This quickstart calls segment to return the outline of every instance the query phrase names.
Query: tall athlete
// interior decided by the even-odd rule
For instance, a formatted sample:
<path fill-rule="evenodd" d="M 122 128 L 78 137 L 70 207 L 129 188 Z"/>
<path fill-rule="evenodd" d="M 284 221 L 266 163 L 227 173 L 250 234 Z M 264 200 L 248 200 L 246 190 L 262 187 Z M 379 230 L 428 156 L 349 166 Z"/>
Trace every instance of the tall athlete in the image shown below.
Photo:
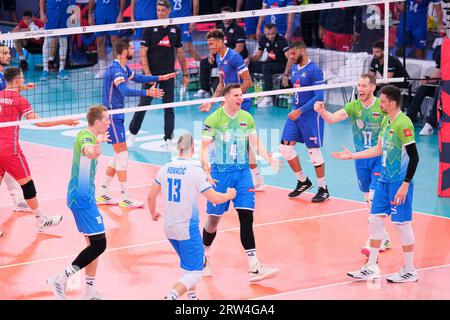
<path fill-rule="evenodd" d="M 141 83 L 163 81 L 175 77 L 175 73 L 158 76 L 146 76 L 134 73 L 127 65 L 127 61 L 133 59 L 134 51 L 133 43 L 127 38 L 120 38 L 114 44 L 116 54 L 116 58 L 109 67 L 105 75 L 103 83 L 103 103 L 110 111 L 125 108 L 124 97 L 129 96 L 143 96 L 162 97 L 164 92 L 153 85 L 150 89 L 144 90 L 137 90 L 129 88 L 127 85 L 128 79 Z M 127 182 L 128 152 L 124 124 L 124 113 L 116 114 L 110 116 L 111 124 L 109 128 L 109 134 L 114 151 L 114 155 L 108 165 L 104 181 L 100 189 L 100 193 L 96 200 L 101 204 L 117 204 L 117 201 L 110 196 L 109 189 L 110 184 L 116 172 L 120 184 L 121 194 L 119 206 L 124 207 L 142 207 L 144 203 L 131 198 L 127 191 Z"/>
<path fill-rule="evenodd" d="M 98 258 L 106 250 L 106 244 L 105 229 L 102 216 L 96 205 L 95 196 L 95 177 L 97 166 L 97 160 L 101 153 L 100 143 L 107 141 L 108 138 L 106 133 L 110 124 L 109 116 L 106 107 L 102 105 L 95 105 L 90 107 L 86 117 L 88 121 L 88 127 L 80 131 L 76 136 L 73 151 L 73 156 L 71 177 L 68 188 L 67 203 L 72 212 L 79 232 L 85 236 L 88 245 L 65 270 L 55 276 L 50 277 L 47 281 L 57 299 L 65 299 L 65 289 L 68 278 L 80 270 L 86 268 L 85 280 L 86 282 L 85 299 L 90 300 L 97 300 L 102 299 L 95 288 L 95 282 Z"/>
<path fill-rule="evenodd" d="M 152 20 L 156 20 L 157 18 L 156 6 L 157 0 L 131 0 L 130 5 L 131 9 L 130 20 L 132 22 L 139 21 Z M 140 28 L 136 30 L 136 36 L 139 40 L 142 35 L 143 30 L 144 29 Z"/>
<path fill-rule="evenodd" d="M 288 118 L 284 127 L 279 148 L 282 156 L 287 160 L 297 179 L 297 186 L 288 196 L 292 198 L 300 196 L 304 192 L 312 188 L 312 183 L 304 173 L 300 164 L 299 158 L 295 150 L 295 144 L 298 142 L 305 144 L 310 158 L 315 170 L 319 187 L 316 195 L 312 198 L 312 202 L 323 202 L 329 198 L 329 193 L 326 185 L 325 176 L 325 162 L 320 149 L 323 144 L 323 137 L 324 125 L 323 120 L 314 109 L 314 104 L 318 101 L 323 101 L 323 90 L 312 90 L 304 92 L 295 93 L 293 97 L 293 110 L 288 114 Z M 295 88 L 324 84 L 323 73 L 319 66 L 309 59 L 306 52 L 306 47 L 303 42 L 299 41 L 290 44 L 290 60 L 294 63 L 290 69 L 290 79 Z"/>
<path fill-rule="evenodd" d="M 58 225 L 62 219 L 62 215 L 46 216 L 40 211 L 36 194 L 36 189 L 25 157 L 21 149 L 19 142 L 19 126 L 0 127 L 0 185 L 6 172 L 10 174 L 20 185 L 25 200 L 27 204 L 31 209 L 35 217 L 39 233 L 48 227 Z M 32 108 L 27 99 L 20 95 L 20 91 L 24 81 L 23 74 L 20 68 L 13 67 L 6 70 L 4 76 L 8 87 L 0 92 L 0 123 L 5 122 L 17 121 L 23 117 L 29 120 L 39 118 Z M 43 122 L 35 125 L 39 127 L 47 127 L 65 124 L 70 126 L 77 125 L 79 122 L 75 120 L 62 120 L 60 121 Z"/>
<path fill-rule="evenodd" d="M 343 151 L 332 153 L 333 157 L 344 160 L 371 158 L 382 156 L 382 171 L 375 192 L 369 220 L 370 253 L 368 263 L 358 270 L 349 272 L 349 276 L 359 279 L 370 279 L 380 277 L 380 270 L 377 264 L 381 242 L 384 237 L 383 220 L 389 215 L 397 230 L 404 251 L 404 264 L 399 273 L 387 278 L 387 281 L 397 283 L 418 281 L 418 274 L 414 264 L 414 248 L 415 240 L 412 225 L 413 178 L 419 161 L 415 140 L 414 129 L 412 122 L 400 109 L 401 92 L 397 87 L 390 85 L 381 88 L 380 107 L 387 115 L 383 120 L 377 146 L 354 153 L 343 147 Z"/>
<path fill-rule="evenodd" d="M 357 152 L 365 150 L 377 144 L 382 122 L 385 114 L 381 111 L 379 98 L 374 96 L 374 92 L 376 88 L 376 80 L 374 76 L 367 74 L 363 74 L 360 78 L 357 86 L 359 98 L 346 104 L 343 108 L 336 112 L 332 113 L 326 110 L 323 102 L 319 101 L 315 103 L 314 108 L 322 117 L 326 121 L 330 124 L 340 122 L 349 118 L 351 122 L 354 139 L 355 148 Z M 355 167 L 359 188 L 362 193 L 370 211 L 376 186 L 381 172 L 381 156 L 368 159 L 361 159 L 355 160 Z M 387 231 L 384 227 L 384 235 L 380 250 L 382 252 L 392 247 Z M 361 251 L 364 255 L 369 256 L 370 250 L 369 239 Z"/>
<path fill-rule="evenodd" d="M 197 299 L 195 288 L 200 279 L 203 267 L 204 249 L 199 227 L 199 214 L 197 206 L 198 194 L 202 194 L 212 203 L 219 204 L 233 199 L 236 195 L 236 189 L 228 188 L 225 193 L 216 192 L 211 186 L 203 169 L 192 162 L 194 151 L 194 142 L 190 133 L 181 135 L 177 143 L 179 154 L 178 158 L 163 166 L 158 172 L 148 196 L 148 205 L 153 220 L 157 221 L 161 216 L 156 210 L 157 195 L 162 192 L 164 208 L 164 229 L 167 237 L 180 258 L 180 265 L 184 274 L 175 284 L 168 293 L 167 300 L 178 300 L 186 291 L 188 299 Z"/>
<path fill-rule="evenodd" d="M 223 106 L 210 115 L 204 122 L 202 137 L 202 146 L 200 154 L 200 162 L 215 190 L 223 193 L 229 188 L 235 188 L 237 193 L 233 201 L 234 207 L 239 215 L 241 244 L 245 250 L 249 267 L 249 281 L 254 282 L 275 276 L 278 271 L 277 269 L 264 267 L 257 258 L 255 240 L 253 230 L 253 218 L 255 203 L 255 195 L 253 189 L 253 183 L 249 166 L 249 153 L 256 152 L 269 162 L 272 168 L 279 169 L 280 163 L 269 155 L 257 135 L 253 117 L 246 111 L 240 109 L 243 102 L 241 84 L 229 84 L 223 90 L 225 100 Z M 207 219 L 203 232 L 203 241 L 205 248 L 205 263 L 204 276 L 211 275 L 207 254 L 217 232 L 217 228 L 222 216 L 229 208 L 230 200 L 217 206 L 208 201 L 207 208 Z M 216 149 L 210 165 L 208 149 L 212 144 Z"/>

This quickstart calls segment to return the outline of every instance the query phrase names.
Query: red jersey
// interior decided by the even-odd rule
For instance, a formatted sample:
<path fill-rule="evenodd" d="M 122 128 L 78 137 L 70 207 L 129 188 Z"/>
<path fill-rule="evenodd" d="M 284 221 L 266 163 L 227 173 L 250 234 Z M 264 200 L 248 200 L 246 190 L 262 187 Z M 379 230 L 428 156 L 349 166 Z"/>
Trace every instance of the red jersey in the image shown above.
<path fill-rule="evenodd" d="M 17 26 L 23 31 L 28 29 L 31 31 L 36 31 L 45 27 L 45 23 L 41 20 L 37 18 L 34 17 L 32 22 L 28 25 L 24 22 L 23 17 L 20 21 Z M 35 43 L 42 44 L 43 44 L 44 40 L 44 38 L 31 38 L 27 40 L 33 42 Z"/>
<path fill-rule="evenodd" d="M 33 111 L 33 110 L 27 99 L 20 95 L 18 91 L 7 89 L 0 91 L 0 123 L 20 120 L 25 115 Z M 0 127 L 0 153 L 5 154 L 3 153 L 15 154 L 20 152 L 19 139 L 19 126 L 12 126 L 8 127 Z"/>

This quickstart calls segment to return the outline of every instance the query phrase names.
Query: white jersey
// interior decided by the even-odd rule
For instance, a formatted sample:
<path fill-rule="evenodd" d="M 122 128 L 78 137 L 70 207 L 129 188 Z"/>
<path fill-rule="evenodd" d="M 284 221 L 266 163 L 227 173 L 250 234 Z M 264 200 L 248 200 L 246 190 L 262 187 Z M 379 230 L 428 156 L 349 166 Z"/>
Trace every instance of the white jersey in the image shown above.
<path fill-rule="evenodd" d="M 196 165 L 193 161 L 181 158 L 178 158 L 163 166 L 157 174 L 155 181 L 162 187 L 162 193 L 164 209 L 163 217 L 164 219 L 164 228 L 167 238 L 175 240 L 186 240 L 190 239 L 190 228 L 196 228 L 198 231 L 199 217 L 197 202 L 198 194 L 212 188 L 207 178 L 206 174 L 200 166 Z"/>

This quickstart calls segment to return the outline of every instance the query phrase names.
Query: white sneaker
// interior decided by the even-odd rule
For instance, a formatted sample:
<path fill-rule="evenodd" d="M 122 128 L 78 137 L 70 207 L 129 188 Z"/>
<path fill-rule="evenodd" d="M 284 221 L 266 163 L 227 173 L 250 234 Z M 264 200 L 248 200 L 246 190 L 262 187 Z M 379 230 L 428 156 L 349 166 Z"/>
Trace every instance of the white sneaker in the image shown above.
<path fill-rule="evenodd" d="M 248 271 L 249 275 L 249 282 L 254 283 L 252 282 L 257 282 L 266 279 L 274 278 L 279 271 L 279 269 L 267 267 L 263 267 L 262 263 L 258 263 L 258 265 L 254 268 L 256 269 L 250 270 Z"/>
<path fill-rule="evenodd" d="M 202 275 L 203 277 L 207 277 L 212 276 L 212 272 L 210 268 L 209 259 L 207 256 L 204 256 L 203 262 L 203 266 Z"/>
<path fill-rule="evenodd" d="M 263 176 L 259 174 L 255 177 L 254 190 L 255 191 L 263 191 L 265 189 L 266 185 L 265 185 Z"/>
<path fill-rule="evenodd" d="M 194 95 L 195 98 L 207 98 L 211 97 L 211 95 L 208 91 L 201 89 L 199 89 Z"/>
<path fill-rule="evenodd" d="M 161 148 L 165 149 L 165 150 L 170 152 L 175 148 L 175 144 L 174 143 L 171 139 L 166 139 L 168 140 L 164 140 L 163 145 L 162 143 Z"/>
<path fill-rule="evenodd" d="M 428 136 L 433 134 L 434 132 L 434 130 L 430 123 L 425 123 L 424 127 L 422 129 L 419 134 L 419 135 L 424 136 Z"/>
<path fill-rule="evenodd" d="M 102 205 L 116 205 L 120 202 L 113 198 L 112 198 L 109 192 L 102 192 L 102 194 L 96 197 L 96 200 L 97 204 Z"/>
<path fill-rule="evenodd" d="M 32 212 L 31 208 L 27 205 L 26 201 L 20 196 L 16 194 L 13 196 L 13 200 L 14 204 L 13 207 L 13 211 L 18 212 L 16 211 L 23 212 Z"/>
<path fill-rule="evenodd" d="M 57 300 L 66 300 L 65 292 L 66 284 L 58 280 L 58 276 L 53 276 L 49 278 L 48 278 L 47 282 L 51 288 L 53 293 Z"/>
<path fill-rule="evenodd" d="M 258 103 L 257 107 L 260 108 L 265 108 L 272 107 L 273 105 L 273 99 L 270 97 L 264 97 L 262 101 L 259 103 Z"/>
<path fill-rule="evenodd" d="M 48 216 L 43 215 L 38 218 L 37 219 L 36 223 L 38 230 L 38 232 L 43 232 L 46 228 L 54 226 L 57 226 L 61 221 L 63 217 L 62 215 L 58 215 Z"/>
<path fill-rule="evenodd" d="M 133 147 L 136 139 L 136 135 L 134 135 L 130 133 L 127 137 L 126 144 L 127 144 L 127 148 L 130 149 Z"/>
<path fill-rule="evenodd" d="M 406 269 L 404 265 L 399 272 L 399 273 L 393 275 L 386 278 L 387 281 L 391 283 L 398 283 L 411 282 L 415 282 L 419 280 L 417 270 L 410 271 L 406 271 Z"/>
<path fill-rule="evenodd" d="M 348 272 L 347 275 L 354 278 L 364 280 L 370 280 L 380 278 L 380 270 L 377 264 L 372 264 L 374 265 L 365 265 L 363 266 L 359 269 L 355 271 Z"/>
<path fill-rule="evenodd" d="M 105 71 L 106 70 L 102 69 L 100 70 L 95 74 L 94 78 L 97 79 L 102 79 L 104 77 Z"/>
<path fill-rule="evenodd" d="M 102 296 L 98 293 L 98 291 L 94 289 L 93 292 L 85 293 L 84 300 L 103 300 Z"/>
<path fill-rule="evenodd" d="M 133 199 L 129 194 L 124 194 L 126 195 L 122 195 L 119 204 L 119 206 L 125 208 L 139 208 L 144 207 L 144 202 Z"/>
<path fill-rule="evenodd" d="M 384 239 L 386 240 L 383 240 L 380 247 L 379 252 L 384 252 L 388 250 L 392 249 L 392 244 L 390 240 L 388 239 Z M 361 253 L 366 256 L 369 257 L 370 255 L 370 239 L 368 239 L 365 245 L 361 250 Z"/>

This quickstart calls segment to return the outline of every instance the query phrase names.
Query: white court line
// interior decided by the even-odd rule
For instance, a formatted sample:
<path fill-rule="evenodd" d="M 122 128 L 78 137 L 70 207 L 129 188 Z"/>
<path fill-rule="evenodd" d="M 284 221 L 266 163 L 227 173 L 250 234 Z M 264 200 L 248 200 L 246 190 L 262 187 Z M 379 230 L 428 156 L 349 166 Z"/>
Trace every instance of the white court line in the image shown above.
<path fill-rule="evenodd" d="M 258 297 L 249 299 L 250 300 L 262 300 L 294 294 L 324 289 L 336 287 L 358 282 L 364 282 L 368 280 L 352 280 L 341 282 L 320 286 L 307 288 L 296 290 L 288 291 L 276 294 Z M 441 269 L 450 267 L 450 264 L 444 264 L 446 265 L 431 266 L 429 267 L 419 268 L 416 270 L 421 272 L 426 271 L 437 269 Z M 385 274 L 380 277 L 384 278 L 393 275 L 397 273 L 392 273 L 390 274 Z"/>
<path fill-rule="evenodd" d="M 261 227 L 285 223 L 300 221 L 311 220 L 319 218 L 323 218 L 333 216 L 335 216 L 362 211 L 367 209 L 358 209 L 348 210 L 315 216 L 290 219 L 283 220 L 258 224 L 256 224 L 252 227 Z M 28 265 L 57 260 L 63 259 L 76 256 L 78 254 L 73 254 L 71 255 L 67 255 L 49 258 L 33 260 L 25 262 L 14 264 L 0 266 L 0 269 Z M 111 252 L 120 250 L 125 249 L 130 249 L 135 248 L 155 245 L 168 242 L 168 240 L 160 240 L 156 241 L 148 242 L 126 246 L 119 247 L 108 249 L 104 252 Z M 240 230 L 240 227 L 235 227 L 218 231 L 218 233 L 222 233 Z"/>

